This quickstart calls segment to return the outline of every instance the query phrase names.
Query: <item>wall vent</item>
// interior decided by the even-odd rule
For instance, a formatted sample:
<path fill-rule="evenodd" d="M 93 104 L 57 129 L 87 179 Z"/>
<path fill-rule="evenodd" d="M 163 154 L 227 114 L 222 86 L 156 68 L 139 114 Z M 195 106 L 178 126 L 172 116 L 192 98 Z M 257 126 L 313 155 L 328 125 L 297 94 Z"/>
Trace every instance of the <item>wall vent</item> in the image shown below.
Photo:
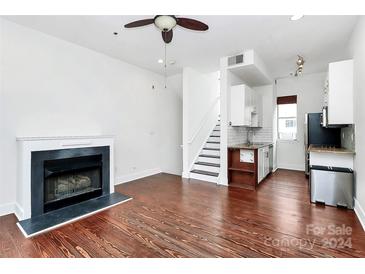
<path fill-rule="evenodd" d="M 244 54 L 238 54 L 240 55 L 233 56 L 228 58 L 228 66 L 231 66 L 244 63 Z"/>

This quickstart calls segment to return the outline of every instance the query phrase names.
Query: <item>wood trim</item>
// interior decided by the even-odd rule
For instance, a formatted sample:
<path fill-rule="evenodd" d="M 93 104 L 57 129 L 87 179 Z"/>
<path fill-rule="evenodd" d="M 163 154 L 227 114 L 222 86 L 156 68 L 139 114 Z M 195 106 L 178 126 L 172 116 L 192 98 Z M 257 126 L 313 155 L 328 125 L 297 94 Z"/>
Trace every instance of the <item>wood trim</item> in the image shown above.
<path fill-rule="evenodd" d="M 257 185 L 257 149 L 254 150 L 254 157 L 255 161 L 252 163 L 240 162 L 240 149 L 228 149 L 228 186 L 234 186 L 252 189 L 255 189 Z"/>
<path fill-rule="evenodd" d="M 277 102 L 278 106 L 280 104 L 296 104 L 297 102 L 297 95 L 291 95 L 289 96 L 283 96 L 277 97 Z"/>

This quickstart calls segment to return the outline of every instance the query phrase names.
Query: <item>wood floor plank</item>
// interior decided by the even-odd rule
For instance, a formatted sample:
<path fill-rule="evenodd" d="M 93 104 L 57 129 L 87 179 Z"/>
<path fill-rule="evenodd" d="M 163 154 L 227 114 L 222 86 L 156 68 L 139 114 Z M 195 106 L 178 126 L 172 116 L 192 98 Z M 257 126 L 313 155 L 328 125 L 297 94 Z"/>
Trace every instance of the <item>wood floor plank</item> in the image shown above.
<path fill-rule="evenodd" d="M 24 238 L 16 226 L 17 219 L 14 215 L 0 216 L 0 257 L 178 257 L 365 257 L 365 234 L 353 210 L 343 210 L 332 207 L 317 206 L 309 202 L 308 181 L 302 172 L 279 170 L 261 183 L 256 191 L 233 187 L 218 186 L 214 184 L 167 174 L 159 174 L 117 186 L 115 190 L 134 198 L 130 202 L 116 206 L 107 210 L 29 239 Z M 327 229 L 324 234 L 318 235 L 307 231 L 307 225 L 326 229 L 329 225 L 350 227 L 352 231 L 351 236 L 351 246 L 340 247 L 324 245 L 325 239 L 340 238 L 330 234 Z"/>

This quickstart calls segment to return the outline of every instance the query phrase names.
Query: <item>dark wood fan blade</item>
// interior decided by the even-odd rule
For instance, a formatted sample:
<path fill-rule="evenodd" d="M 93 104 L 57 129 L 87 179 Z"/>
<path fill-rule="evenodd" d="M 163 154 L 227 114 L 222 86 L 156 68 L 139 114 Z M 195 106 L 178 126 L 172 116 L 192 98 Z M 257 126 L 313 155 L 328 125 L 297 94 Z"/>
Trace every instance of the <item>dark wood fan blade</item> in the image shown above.
<path fill-rule="evenodd" d="M 162 36 L 165 43 L 167 43 L 167 44 L 171 42 L 173 37 L 173 31 L 171 30 L 167 32 L 162 32 Z"/>
<path fill-rule="evenodd" d="M 204 23 L 194 19 L 186 18 L 177 18 L 177 24 L 182 27 L 193 30 L 201 31 L 205 31 L 209 29 L 208 25 L 207 25 Z"/>
<path fill-rule="evenodd" d="M 140 20 L 129 23 L 124 26 L 126 28 L 130 28 L 139 27 L 147 25 L 154 23 L 154 19 L 142 19 L 144 20 Z"/>

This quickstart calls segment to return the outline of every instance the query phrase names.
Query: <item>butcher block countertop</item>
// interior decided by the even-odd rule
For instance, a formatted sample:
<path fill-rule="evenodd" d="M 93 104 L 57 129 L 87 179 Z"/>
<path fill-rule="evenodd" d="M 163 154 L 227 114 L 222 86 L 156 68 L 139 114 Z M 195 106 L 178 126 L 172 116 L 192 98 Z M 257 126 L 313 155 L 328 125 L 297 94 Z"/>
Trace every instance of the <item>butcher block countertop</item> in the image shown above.
<path fill-rule="evenodd" d="M 346 154 L 355 154 L 355 151 L 344 148 L 326 147 L 327 146 L 315 145 L 310 145 L 308 149 L 309 152 L 318 152 L 329 153 Z"/>
<path fill-rule="evenodd" d="M 232 145 L 228 145 L 228 149 L 249 149 L 253 150 L 268 146 L 274 144 L 270 142 L 263 142 L 261 143 L 253 143 L 249 144 L 245 143 Z"/>

